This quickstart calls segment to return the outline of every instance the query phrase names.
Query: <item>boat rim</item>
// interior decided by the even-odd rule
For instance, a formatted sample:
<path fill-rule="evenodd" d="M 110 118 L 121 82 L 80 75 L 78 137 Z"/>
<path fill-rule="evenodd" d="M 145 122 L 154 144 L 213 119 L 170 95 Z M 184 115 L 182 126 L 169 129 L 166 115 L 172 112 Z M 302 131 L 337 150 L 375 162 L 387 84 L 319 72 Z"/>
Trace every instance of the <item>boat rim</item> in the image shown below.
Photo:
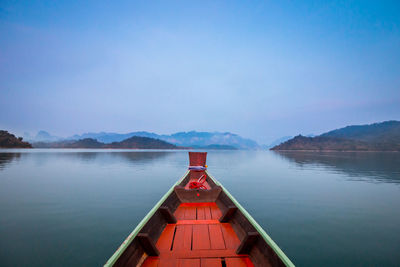
<path fill-rule="evenodd" d="M 183 176 L 171 186 L 171 187 L 155 205 L 146 215 L 135 228 L 128 236 L 114 253 L 103 266 L 110 267 L 114 265 L 114 264 L 126 249 L 130 245 L 134 239 L 144 226 L 155 213 L 173 191 L 175 187 L 182 182 L 189 173 L 188 169 Z M 213 180 L 216 185 L 221 187 L 223 192 L 228 196 L 245 217 L 259 233 L 263 238 L 265 242 L 269 245 L 287 267 L 292 267 L 296 266 L 292 262 L 286 255 L 272 239 L 265 231 L 256 221 L 242 206 L 230 193 L 220 182 L 206 171 L 205 171 L 208 177 Z"/>

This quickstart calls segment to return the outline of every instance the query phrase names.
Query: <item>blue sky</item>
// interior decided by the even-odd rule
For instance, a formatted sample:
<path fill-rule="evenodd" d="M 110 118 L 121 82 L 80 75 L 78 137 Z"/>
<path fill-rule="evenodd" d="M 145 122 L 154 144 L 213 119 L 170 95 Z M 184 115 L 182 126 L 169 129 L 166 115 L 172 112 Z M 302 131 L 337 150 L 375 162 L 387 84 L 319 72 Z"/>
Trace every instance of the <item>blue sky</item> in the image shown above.
<path fill-rule="evenodd" d="M 317 133 L 352 124 L 361 124 L 400 118 L 400 1 L 120 1 L 2 1 L 0 3 L 0 128 L 21 134 L 25 131 L 32 133 L 43 129 L 57 135 L 66 136 L 78 133 L 103 131 L 124 132 L 142 130 L 164 133 L 193 130 L 204 131 L 230 131 L 266 144 L 280 136 Z"/>

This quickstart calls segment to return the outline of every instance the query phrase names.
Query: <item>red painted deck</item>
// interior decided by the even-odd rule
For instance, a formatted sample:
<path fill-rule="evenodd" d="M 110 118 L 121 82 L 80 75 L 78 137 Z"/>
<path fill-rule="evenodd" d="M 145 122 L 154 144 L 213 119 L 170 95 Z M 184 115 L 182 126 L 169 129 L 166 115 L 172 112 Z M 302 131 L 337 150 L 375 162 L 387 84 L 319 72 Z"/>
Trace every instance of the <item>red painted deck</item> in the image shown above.
<path fill-rule="evenodd" d="M 247 255 L 237 255 L 235 251 L 239 245 L 240 241 L 229 223 L 221 223 L 217 220 L 223 215 L 215 203 L 182 203 L 174 213 L 178 221 L 176 224 L 168 224 L 162 233 L 156 245 L 160 252 L 160 255 L 156 257 L 148 257 L 145 261 L 142 266 L 156 266 L 160 267 L 167 266 L 210 267 L 219 266 L 235 267 L 244 266 L 254 266 Z"/>

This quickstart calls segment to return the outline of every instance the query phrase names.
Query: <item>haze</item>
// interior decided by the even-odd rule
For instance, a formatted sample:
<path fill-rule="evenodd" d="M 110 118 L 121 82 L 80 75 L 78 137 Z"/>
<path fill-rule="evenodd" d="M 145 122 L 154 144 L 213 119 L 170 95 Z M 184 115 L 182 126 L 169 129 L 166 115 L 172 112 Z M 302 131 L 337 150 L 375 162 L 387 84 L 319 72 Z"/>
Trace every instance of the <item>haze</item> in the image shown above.
<path fill-rule="evenodd" d="M 78 133 L 103 131 L 126 132 L 141 130 L 167 134 L 180 131 L 229 131 L 255 140 L 262 144 L 283 136 L 301 134 L 316 134 L 347 125 L 369 123 L 400 118 L 400 5 L 398 1 L 279 1 L 274 3 L 265 1 L 140 1 L 0 1 L 0 128 L 19 134 L 44 130 L 59 136 L 67 136 Z"/>

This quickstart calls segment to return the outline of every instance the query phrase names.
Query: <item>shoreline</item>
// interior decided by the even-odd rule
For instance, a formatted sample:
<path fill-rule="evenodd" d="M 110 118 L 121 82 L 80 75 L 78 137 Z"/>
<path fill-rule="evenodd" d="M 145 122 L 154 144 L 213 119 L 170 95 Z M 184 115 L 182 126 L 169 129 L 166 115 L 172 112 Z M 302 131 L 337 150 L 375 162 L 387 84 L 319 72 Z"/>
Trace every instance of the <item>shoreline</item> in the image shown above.
<path fill-rule="evenodd" d="M 400 152 L 400 151 L 396 150 L 271 150 L 271 149 L 268 151 L 281 152 L 370 152 L 374 153 L 379 152 L 388 152 L 393 153 L 393 152 L 397 153 Z"/>

